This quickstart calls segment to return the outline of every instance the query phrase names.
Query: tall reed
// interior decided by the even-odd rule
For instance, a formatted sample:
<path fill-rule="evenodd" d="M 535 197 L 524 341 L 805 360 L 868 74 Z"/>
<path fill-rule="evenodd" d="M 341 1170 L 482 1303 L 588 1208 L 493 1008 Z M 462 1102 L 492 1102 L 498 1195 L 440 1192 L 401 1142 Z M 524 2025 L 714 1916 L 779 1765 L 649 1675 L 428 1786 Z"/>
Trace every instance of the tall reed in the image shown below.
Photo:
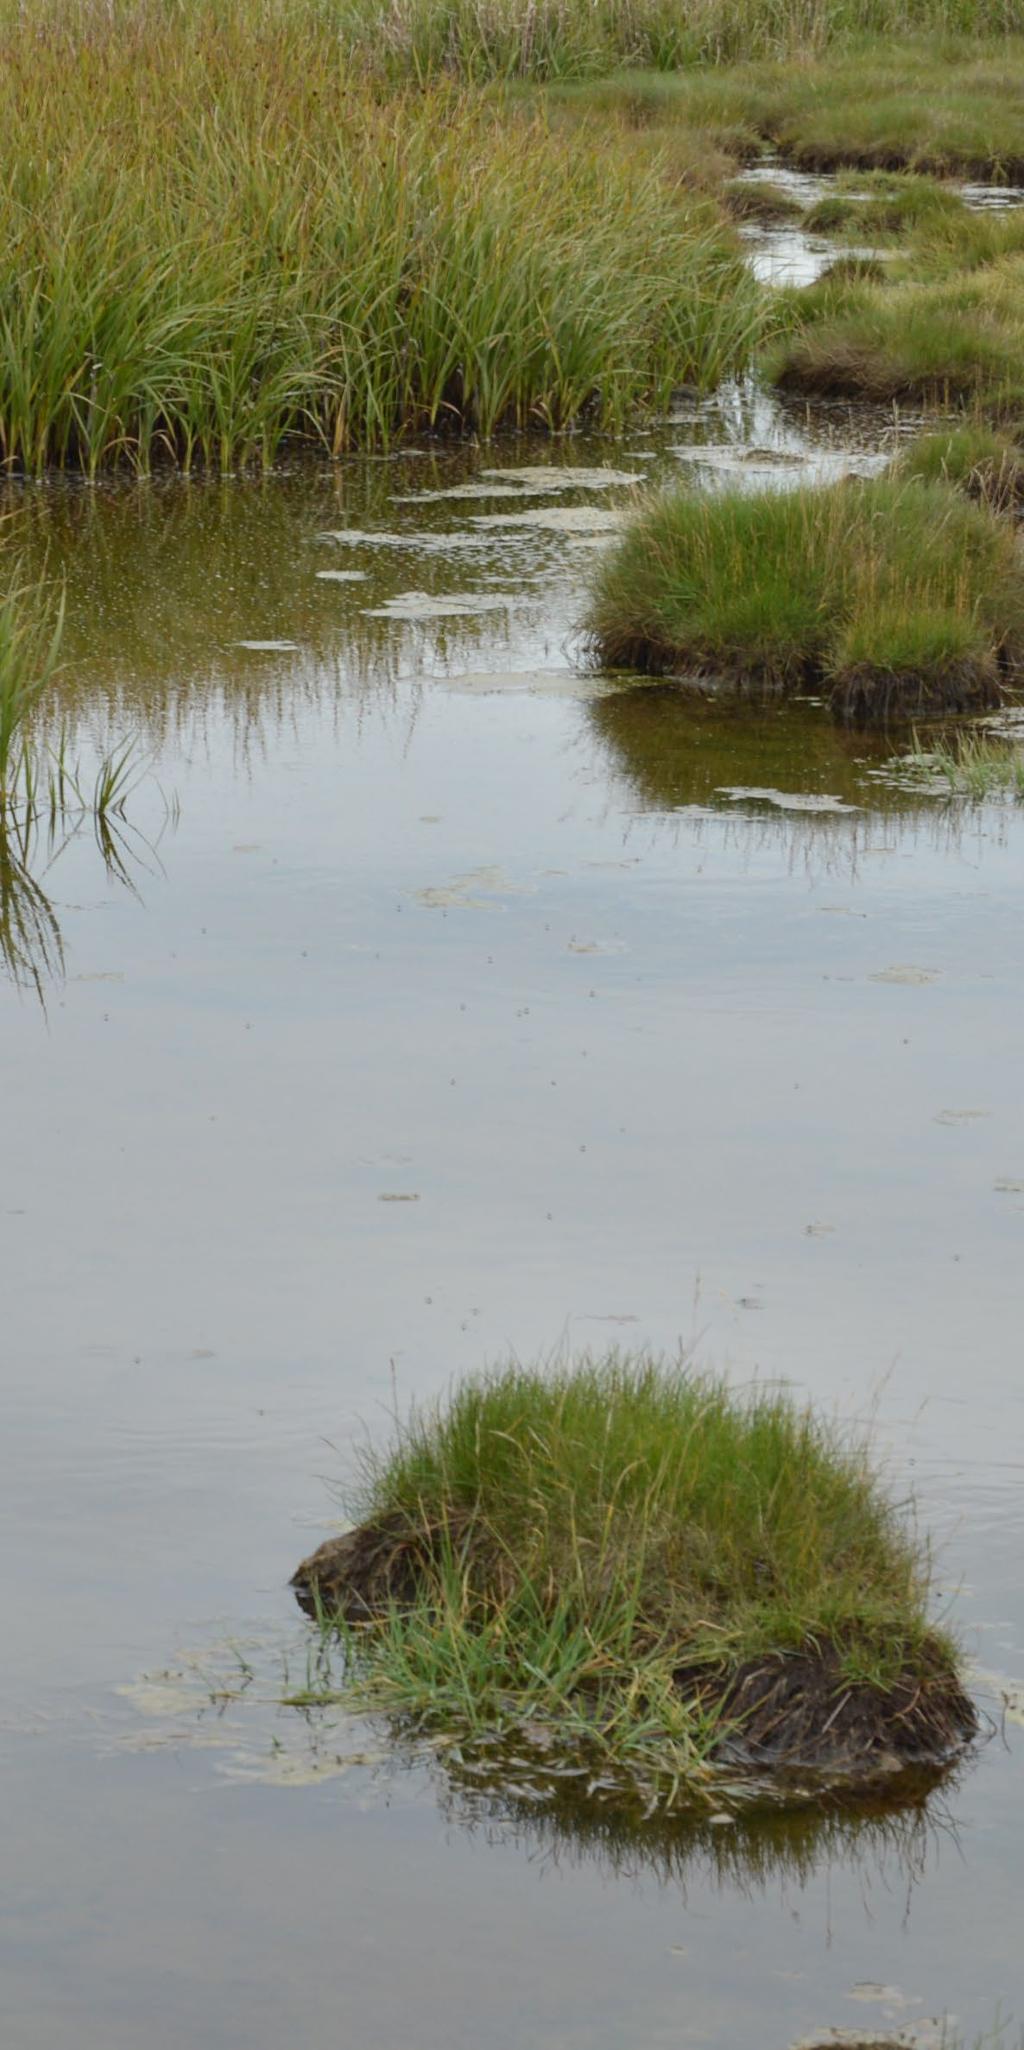
<path fill-rule="evenodd" d="M 673 0 L 0 0 L 0 20 L 39 23 L 47 38 L 103 36 L 109 25 L 132 36 L 143 51 L 171 24 L 185 41 L 226 26 L 247 39 L 281 33 L 296 49 L 338 51 L 344 60 L 383 78 L 424 81 L 444 73 L 465 82 L 596 77 L 628 65 L 668 70 L 689 64 L 813 53 L 836 47 L 854 47 L 867 36 L 892 37 L 924 32 L 945 36 L 1000 36 L 1024 29 L 1023 0 L 689 0 L 684 10 Z"/>

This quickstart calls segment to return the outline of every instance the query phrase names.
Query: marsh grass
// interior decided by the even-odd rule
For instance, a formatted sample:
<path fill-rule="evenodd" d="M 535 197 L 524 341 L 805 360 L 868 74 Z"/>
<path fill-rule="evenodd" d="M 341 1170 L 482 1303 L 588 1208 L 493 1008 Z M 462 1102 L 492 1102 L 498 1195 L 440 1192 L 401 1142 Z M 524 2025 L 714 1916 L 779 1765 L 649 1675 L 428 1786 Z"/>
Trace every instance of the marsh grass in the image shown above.
<path fill-rule="evenodd" d="M 683 12 L 669 0 L 593 0 L 584 8 L 572 0 L 392 0 L 382 8 L 369 0 L 342 0 L 338 10 L 339 33 L 350 57 L 391 79 L 432 77 L 441 72 L 477 82 L 494 79 L 577 80 L 600 78 L 624 66 L 664 73 L 691 67 L 776 59 L 798 53 L 804 64 L 810 55 L 863 43 L 866 38 L 906 38 L 920 31 L 939 37 L 1001 37 L 1024 26 L 1017 0 L 866 0 L 849 0 L 841 9 L 830 0 L 694 0 Z"/>
<path fill-rule="evenodd" d="M 707 42 L 698 61 L 676 71 L 622 68 L 601 78 L 553 83 L 549 95 L 625 112 L 638 126 L 677 124 L 701 133 L 737 157 L 752 157 L 769 147 L 787 162 L 809 170 L 899 171 L 1019 180 L 1024 174 L 1021 117 L 1024 46 L 1019 33 L 1024 23 L 1013 11 L 986 25 L 982 17 L 914 18 L 913 12 L 857 31 L 847 10 L 828 9 L 828 32 L 818 41 L 810 18 L 797 61 L 787 52 L 799 30 L 796 16 L 781 5 L 775 14 L 776 39 L 751 37 L 739 48 L 730 44 L 728 9 L 715 10 L 724 33 L 717 47 Z"/>
<path fill-rule="evenodd" d="M 487 436 L 502 424 L 560 429 L 583 417 L 616 428 L 636 406 L 661 406 L 680 381 L 710 385 L 748 354 L 763 330 L 764 304 L 716 207 L 667 188 L 658 164 L 609 138 L 556 135 L 542 113 L 498 106 L 447 84 L 382 92 L 350 72 L 328 14 L 311 6 L 285 15 L 113 7 L 42 18 L 31 8 L 0 19 L 0 464 L 38 474 L 50 464 L 82 469 L 265 465 L 293 438 L 334 456 L 351 447 L 387 447 L 402 431 L 460 429 Z"/>
<path fill-rule="evenodd" d="M 1017 513 L 1024 505 L 1024 450 L 1019 443 L 979 421 L 948 431 L 921 435 L 907 445 L 893 465 L 894 474 L 927 482 L 945 481 L 998 510 Z"/>
<path fill-rule="evenodd" d="M 931 788 L 945 788 L 949 795 L 978 802 L 993 796 L 1008 797 L 1024 803 L 1024 752 L 1020 733 L 1003 733 L 986 728 L 930 739 L 915 737 L 912 749 L 896 765 L 901 776 L 917 779 Z"/>
<path fill-rule="evenodd" d="M 780 186 L 769 180 L 750 180 L 736 179 L 726 185 L 723 197 L 728 211 L 738 220 L 766 226 L 804 220 L 806 210 L 802 202 Z"/>
<path fill-rule="evenodd" d="M 788 1656 L 822 1662 L 836 1715 L 863 1689 L 875 1702 L 913 1677 L 924 1697 L 956 1671 L 953 1650 L 928 1624 L 928 1553 L 880 1487 L 863 1444 L 844 1438 L 787 1397 L 767 1391 L 735 1397 L 722 1382 L 647 1359 L 613 1356 L 547 1372 L 512 1365 L 456 1386 L 447 1402 L 414 1412 L 385 1452 L 367 1455 L 353 1506 L 359 1528 L 300 1566 L 295 1582 L 327 1639 L 342 1638 L 352 1699 L 437 1727 L 492 1736 L 534 1724 L 646 1772 L 655 1765 L 674 1791 L 706 1783 L 715 1754 L 741 1715 L 729 1706 L 729 1685 L 754 1668 L 759 1679 Z"/>
<path fill-rule="evenodd" d="M 963 709 L 998 701 L 1001 671 L 1015 667 L 1024 649 L 1024 584 L 1012 528 L 987 509 L 970 503 L 948 483 L 884 478 L 790 491 L 670 492 L 649 506 L 596 568 L 587 623 L 594 657 L 602 666 L 710 674 L 766 691 L 787 691 L 811 682 L 824 689 L 837 715 L 859 718 L 912 716 L 926 709 Z"/>
<path fill-rule="evenodd" d="M 968 404 L 994 418 L 1013 419 L 1024 409 L 1024 371 L 1021 364 L 1020 337 L 1024 312 L 1024 254 L 1012 254 L 995 263 L 947 276 L 873 285 L 852 279 L 823 293 L 815 287 L 804 305 L 806 323 L 772 346 L 764 365 L 768 379 L 787 390 L 868 398 L 875 401 L 914 400 L 935 404 Z"/>
<path fill-rule="evenodd" d="M 911 174 L 877 172 L 840 175 L 833 190 L 809 207 L 804 216 L 804 224 L 810 232 L 825 233 L 868 243 L 886 242 L 959 223 L 969 210 L 957 191 L 932 179 Z"/>
<path fill-rule="evenodd" d="M 779 339 L 769 348 L 764 366 L 768 379 L 791 390 L 963 406 L 979 420 L 1012 422 L 1024 412 L 1024 373 L 1021 368 L 1020 337 L 1024 316 L 1024 219 L 1019 211 L 982 213 L 944 204 L 920 207 L 907 229 L 906 242 L 879 279 L 834 267 L 806 291 L 787 294 Z"/>

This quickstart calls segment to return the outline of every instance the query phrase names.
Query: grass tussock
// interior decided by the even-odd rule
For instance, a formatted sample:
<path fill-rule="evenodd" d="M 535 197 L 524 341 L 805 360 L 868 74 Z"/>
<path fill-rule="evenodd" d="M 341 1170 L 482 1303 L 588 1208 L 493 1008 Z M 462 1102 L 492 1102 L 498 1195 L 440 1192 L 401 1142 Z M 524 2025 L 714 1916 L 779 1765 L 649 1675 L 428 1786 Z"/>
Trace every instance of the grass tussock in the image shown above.
<path fill-rule="evenodd" d="M 789 390 L 946 405 L 959 404 L 994 421 L 1012 422 L 1024 413 L 1024 372 L 1021 367 L 1020 336 L 1024 319 L 1024 219 L 1020 211 L 979 213 L 946 203 L 922 207 L 909 227 L 906 245 L 877 278 L 833 267 L 806 291 L 788 293 L 780 315 L 780 338 L 768 351 L 764 367 L 770 380 Z"/>
<path fill-rule="evenodd" d="M 766 376 L 783 389 L 811 393 L 942 404 L 970 403 L 994 417 L 1015 418 L 1024 408 L 1024 369 L 1021 362 L 1020 337 L 1024 320 L 1024 253 L 1015 252 L 992 264 L 938 278 L 918 278 L 877 285 L 850 280 L 837 290 L 834 278 L 824 293 L 816 287 L 804 303 L 804 324 L 771 347 L 766 363 Z"/>
<path fill-rule="evenodd" d="M 0 27 L 0 464 L 36 473 L 53 463 L 93 473 L 119 463 L 144 473 L 161 460 L 229 466 L 270 461 L 289 436 L 331 452 L 387 444 L 405 429 L 460 427 L 488 435 L 502 423 L 562 428 L 583 415 L 613 428 L 636 406 L 661 404 L 680 381 L 710 384 L 747 352 L 761 330 L 761 299 L 713 208 L 667 192 L 656 167 L 633 151 L 552 133 L 542 115 L 500 109 L 448 86 L 383 95 L 350 73 L 329 15 L 311 5 L 287 17 L 272 10 L 72 9 L 65 13 L 5 9 Z"/>
<path fill-rule="evenodd" d="M 785 1397 L 766 1393 L 736 1399 L 717 1381 L 614 1356 L 550 1374 L 513 1366 L 460 1386 L 445 1405 L 413 1415 L 388 1452 L 368 1462 L 355 1533 L 322 1547 L 295 1575 L 302 1597 L 354 1635 L 354 1675 L 368 1701 L 424 1719 L 492 1732 L 534 1717 L 599 1743 L 618 1757 L 657 1751 L 680 1784 L 698 1781 L 728 1742 L 776 1761 L 795 1752 L 830 1760 L 863 1748 L 859 1769 L 877 1762 L 887 1707 L 898 1705 L 909 1752 L 933 1750 L 945 1716 L 962 1714 L 952 1649 L 929 1625 L 926 1556 L 878 1485 L 865 1455 Z M 907 1705 L 918 1688 L 923 1721 Z"/>
<path fill-rule="evenodd" d="M 932 483 L 944 481 L 999 511 L 1017 513 L 1024 507 L 1024 450 L 1018 442 L 982 423 L 973 423 L 951 430 L 920 435 L 902 451 L 893 467 L 896 475 Z"/>
<path fill-rule="evenodd" d="M 968 209 L 957 191 L 930 178 L 909 174 L 879 172 L 841 175 L 833 190 L 809 207 L 804 216 L 804 224 L 810 232 L 829 234 L 871 244 L 901 239 L 912 234 L 932 233 L 967 216 Z"/>
<path fill-rule="evenodd" d="M 735 179 L 726 186 L 723 196 L 728 211 L 737 220 L 767 226 L 803 221 L 805 213 L 804 205 L 781 186 L 769 180 Z"/>
<path fill-rule="evenodd" d="M 1000 671 L 1017 664 L 1024 649 L 1024 582 L 1011 526 L 946 483 L 886 478 L 784 492 L 731 490 L 706 496 L 675 490 L 650 505 L 595 569 L 588 623 L 593 653 L 602 666 L 702 674 L 769 691 L 821 688 L 839 717 L 870 719 L 989 706 L 1000 698 Z"/>

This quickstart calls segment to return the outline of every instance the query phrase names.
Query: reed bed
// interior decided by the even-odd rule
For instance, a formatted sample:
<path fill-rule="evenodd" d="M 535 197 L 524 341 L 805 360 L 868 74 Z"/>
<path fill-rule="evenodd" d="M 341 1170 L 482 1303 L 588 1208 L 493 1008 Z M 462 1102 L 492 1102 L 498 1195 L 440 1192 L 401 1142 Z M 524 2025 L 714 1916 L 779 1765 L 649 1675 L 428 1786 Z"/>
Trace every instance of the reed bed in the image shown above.
<path fill-rule="evenodd" d="M 626 66 L 666 71 L 695 64 L 722 64 L 857 49 L 868 39 L 1001 37 L 1024 30 L 1022 0 L 691 0 L 684 11 L 672 0 L 483 0 L 0 0 L 0 23 L 26 24 L 49 37 L 102 39 L 111 25 L 147 48 L 170 25 L 186 40 L 216 24 L 247 38 L 278 34 L 339 53 L 345 64 L 392 82 L 449 76 L 468 83 L 596 78 Z"/>
<path fill-rule="evenodd" d="M 461 428 L 486 436 L 503 424 L 563 428 L 582 417 L 616 428 L 636 406 L 661 405 L 679 382 L 712 383 L 747 354 L 764 327 L 764 306 L 716 209 L 667 191 L 656 164 L 596 139 L 552 135 L 540 114 L 501 111 L 454 87 L 380 94 L 354 78 L 327 17 L 311 6 L 250 25 L 243 11 L 113 10 L 7 17 L 0 31 L 0 461 L 13 471 L 65 465 L 92 475 L 117 464 L 145 473 L 162 460 L 228 467 L 271 462 L 291 436 L 329 452 L 387 446 L 405 430 Z"/>

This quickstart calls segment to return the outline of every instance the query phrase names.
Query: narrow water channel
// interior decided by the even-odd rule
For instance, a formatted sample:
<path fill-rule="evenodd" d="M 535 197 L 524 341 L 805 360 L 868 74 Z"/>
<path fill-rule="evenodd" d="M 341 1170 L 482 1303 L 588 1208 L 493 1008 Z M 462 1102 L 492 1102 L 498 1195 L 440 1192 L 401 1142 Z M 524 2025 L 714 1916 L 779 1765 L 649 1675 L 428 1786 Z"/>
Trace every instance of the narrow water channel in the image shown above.
<path fill-rule="evenodd" d="M 1024 1742 L 1012 1717 L 933 1806 L 909 1816 L 714 1824 L 623 1836 L 560 1799 L 510 1800 L 337 1713 L 319 1721 L 275 1704 L 308 1643 L 285 1581 L 330 1522 L 362 1433 L 486 1359 L 617 1344 L 690 1349 L 703 1364 L 791 1384 L 840 1417 L 873 1422 L 897 1489 L 912 1488 L 938 1544 L 941 1595 L 977 1662 L 980 1697 L 998 1721 L 1001 1688 L 1024 1689 L 1024 1395 L 1018 1363 L 1024 1223 L 1020 907 L 1024 815 L 1008 803 L 954 806 L 892 770 L 893 742 L 837 730 L 814 703 L 756 710 L 585 672 L 577 633 L 588 564 L 650 478 L 836 475 L 875 464 L 914 423 L 837 408 L 809 419 L 738 387 L 620 442 L 516 443 L 219 483 L 11 490 L 21 545 L 67 582 L 62 715 L 82 751 L 130 733 L 140 749 L 119 877 L 81 833 L 39 871 L 65 962 L 11 963 L 0 999 L 4 1210 L 3 1753 L 8 1775 L 1 2039 L 15 2050 L 339 2050 L 780 2050 L 832 2027 L 936 2040 L 943 2017 L 971 2038 L 1024 2006 L 1018 1927 Z"/>

